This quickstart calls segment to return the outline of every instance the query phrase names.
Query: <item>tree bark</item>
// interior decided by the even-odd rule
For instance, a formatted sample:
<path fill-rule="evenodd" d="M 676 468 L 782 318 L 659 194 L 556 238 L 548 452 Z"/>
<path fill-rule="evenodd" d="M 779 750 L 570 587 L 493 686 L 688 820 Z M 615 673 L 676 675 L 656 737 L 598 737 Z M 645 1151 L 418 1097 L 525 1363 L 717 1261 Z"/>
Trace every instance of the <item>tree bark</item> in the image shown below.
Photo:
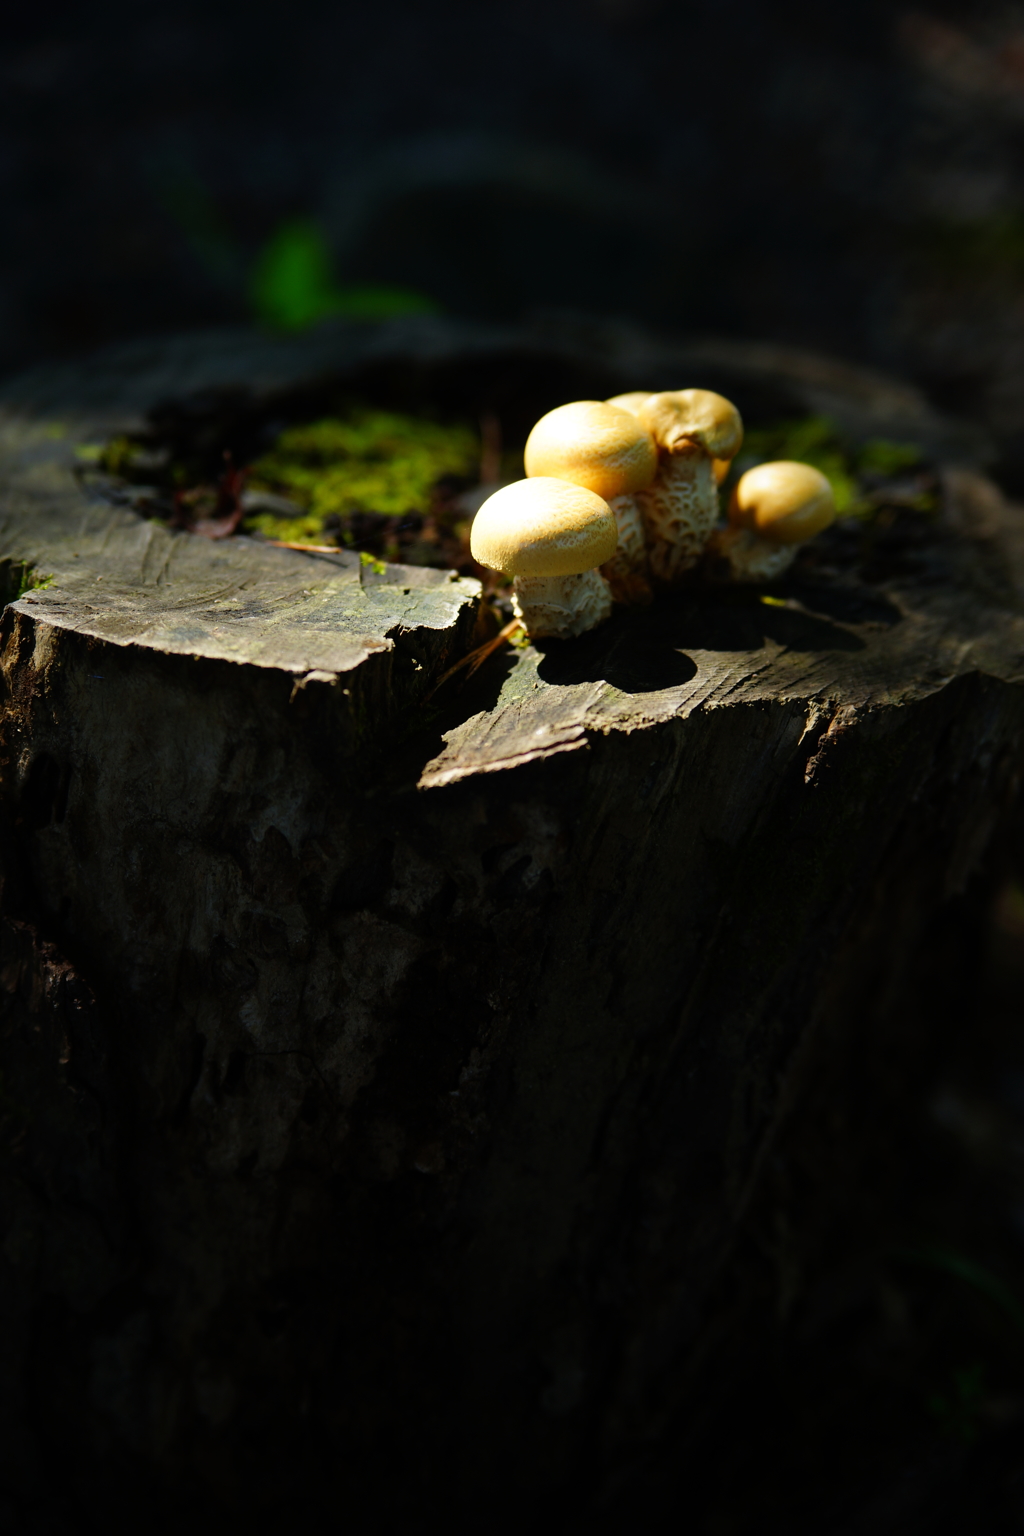
<path fill-rule="evenodd" d="M 1016 804 L 1024 713 L 1024 552 L 1020 516 L 964 457 L 971 438 L 933 417 L 911 392 L 838 366 L 752 348 L 671 348 L 619 329 L 501 337 L 432 323 L 417 328 L 329 329 L 294 344 L 228 337 L 124 351 L 90 369 L 42 372 L 7 387 L 0 424 L 1 550 L 12 580 L 27 564 L 53 580 L 9 603 L 2 613 L 3 946 L 0 991 L 4 1116 L 2 1304 L 10 1498 L 25 1521 L 44 1506 L 51 1524 L 145 1512 L 150 1529 L 223 1529 L 226 1518 L 409 1520 L 440 1507 L 459 1520 L 502 1488 L 503 1508 L 585 1488 L 596 1503 L 679 1411 L 685 1362 L 702 1349 L 702 1317 L 780 1124 L 808 1090 L 807 1063 L 822 1032 L 854 1040 L 864 1011 L 907 994 L 936 916 L 983 871 Z M 757 595 L 700 585 L 580 638 L 498 654 L 468 683 L 433 684 L 472 641 L 476 584 L 399 566 L 370 578 L 354 556 L 318 557 L 167 532 L 85 491 L 73 475 L 76 445 L 155 422 L 235 421 L 336 384 L 413 398 L 472 399 L 529 417 L 562 398 L 693 378 L 780 411 L 829 407 L 851 434 L 917 438 L 941 461 L 942 508 L 866 532 L 837 527 L 765 603 Z"/>

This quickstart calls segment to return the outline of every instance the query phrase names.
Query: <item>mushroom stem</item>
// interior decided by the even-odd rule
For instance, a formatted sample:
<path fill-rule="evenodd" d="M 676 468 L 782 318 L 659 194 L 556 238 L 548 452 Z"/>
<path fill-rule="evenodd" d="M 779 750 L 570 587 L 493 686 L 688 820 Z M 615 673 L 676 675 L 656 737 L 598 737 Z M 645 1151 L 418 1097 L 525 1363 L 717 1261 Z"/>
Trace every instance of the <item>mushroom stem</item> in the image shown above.
<path fill-rule="evenodd" d="M 712 458 L 695 442 L 684 440 L 672 450 L 661 450 L 658 474 L 651 485 L 638 496 L 646 537 L 651 575 L 660 584 L 673 584 L 682 573 L 697 563 L 711 535 L 719 516 L 718 493 Z"/>
<path fill-rule="evenodd" d="M 736 581 L 758 583 L 776 580 L 793 564 L 799 546 L 774 543 L 757 535 L 748 529 L 729 527 L 715 533 L 712 545 L 713 551 L 728 562 L 731 579 Z"/>
<path fill-rule="evenodd" d="M 615 518 L 618 537 L 616 552 L 600 569 L 609 584 L 613 599 L 618 602 L 638 604 L 651 602 L 652 596 L 648 575 L 644 528 L 637 496 L 627 493 L 609 498 L 608 503 Z"/>
<path fill-rule="evenodd" d="M 567 637 L 581 634 L 609 617 L 612 609 L 612 600 L 609 585 L 596 567 L 579 574 L 548 576 L 516 576 L 513 586 L 513 609 L 532 639 L 541 636 Z"/>

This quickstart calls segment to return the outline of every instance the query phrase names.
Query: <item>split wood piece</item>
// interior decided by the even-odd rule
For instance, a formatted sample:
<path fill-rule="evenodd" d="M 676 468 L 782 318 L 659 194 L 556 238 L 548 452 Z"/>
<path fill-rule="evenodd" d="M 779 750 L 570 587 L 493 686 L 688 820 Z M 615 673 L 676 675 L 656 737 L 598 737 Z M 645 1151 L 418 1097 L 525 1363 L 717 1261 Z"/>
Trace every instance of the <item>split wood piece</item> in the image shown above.
<path fill-rule="evenodd" d="M 310 683 L 330 685 L 353 744 L 364 729 L 382 726 L 404 705 L 416 701 L 471 640 L 480 590 L 478 581 L 420 567 L 365 565 L 357 554 L 338 551 L 298 551 L 243 537 L 211 542 L 165 528 L 112 501 L 107 487 L 81 480 L 79 446 L 129 423 L 103 416 L 97 423 L 82 410 L 73 424 L 43 421 L 0 407 L 0 571 L 8 571 L 7 597 L 27 570 L 46 582 L 23 597 L 28 610 L 56 629 L 120 645 L 257 667 L 277 676 L 288 689 Z"/>

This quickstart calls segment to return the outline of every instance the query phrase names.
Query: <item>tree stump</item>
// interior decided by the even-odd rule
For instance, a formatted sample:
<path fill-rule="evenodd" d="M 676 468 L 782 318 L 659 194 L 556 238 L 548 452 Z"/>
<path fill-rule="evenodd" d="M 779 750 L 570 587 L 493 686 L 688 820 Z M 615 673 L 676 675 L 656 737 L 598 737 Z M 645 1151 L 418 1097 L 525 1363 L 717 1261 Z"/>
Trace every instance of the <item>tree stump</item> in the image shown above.
<path fill-rule="evenodd" d="M 374 328 L 331 326 L 294 342 L 231 335 L 122 349 L 88 367 L 44 370 L 8 385 L 0 400 L 0 550 L 7 587 L 2 623 L 3 962 L 0 971 L 4 1127 L 2 1305 L 7 1496 L 15 1527 L 77 1530 L 119 1516 L 165 1531 L 226 1529 L 239 1517 L 375 1531 L 440 1510 L 458 1523 L 487 1500 L 512 1510 L 565 1494 L 593 1509 L 680 1412 L 683 1363 L 704 1347 L 701 1320 L 775 1136 L 808 1087 L 807 1062 L 822 1031 L 852 1040 L 880 996 L 896 1015 L 936 916 L 987 867 L 1017 800 L 1024 710 L 1024 540 L 1020 516 L 971 462 L 980 446 L 901 387 L 824 361 L 736 344 L 668 345 L 622 328 L 564 324 L 509 335 L 426 321 Z M 848 433 L 921 441 L 941 468 L 942 508 L 868 531 L 837 526 L 769 596 L 701 585 L 579 638 L 495 655 L 469 683 L 434 684 L 472 642 L 477 585 L 439 572 L 388 567 L 169 532 L 91 490 L 75 475 L 76 447 L 146 426 L 224 435 L 339 386 L 393 400 L 497 408 L 517 427 L 561 400 L 688 383 L 725 389 L 749 417 L 826 408 Z M 49 582 L 16 594 L 29 567 Z"/>

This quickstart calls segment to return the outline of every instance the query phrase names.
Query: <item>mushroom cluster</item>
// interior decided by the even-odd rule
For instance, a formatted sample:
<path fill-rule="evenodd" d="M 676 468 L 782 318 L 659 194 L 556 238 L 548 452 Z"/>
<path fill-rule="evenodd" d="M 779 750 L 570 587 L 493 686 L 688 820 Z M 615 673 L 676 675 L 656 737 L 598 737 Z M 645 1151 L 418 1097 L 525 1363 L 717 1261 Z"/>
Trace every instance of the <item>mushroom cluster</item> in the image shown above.
<path fill-rule="evenodd" d="M 582 633 L 609 617 L 613 603 L 649 603 L 655 590 L 674 587 L 710 552 L 718 556 L 734 581 L 761 582 L 778 578 L 794 559 L 797 546 L 828 525 L 836 512 L 827 477 L 809 465 L 792 462 L 761 463 L 739 478 L 730 499 L 726 527 L 720 527 L 719 491 L 743 442 L 743 424 L 735 405 L 712 390 L 686 389 L 653 393 L 633 391 L 604 401 L 577 401 L 549 411 L 533 427 L 525 447 L 525 479 L 503 487 L 483 502 L 471 530 L 471 550 L 476 561 L 513 577 L 513 609 L 530 636 L 568 637 Z"/>

